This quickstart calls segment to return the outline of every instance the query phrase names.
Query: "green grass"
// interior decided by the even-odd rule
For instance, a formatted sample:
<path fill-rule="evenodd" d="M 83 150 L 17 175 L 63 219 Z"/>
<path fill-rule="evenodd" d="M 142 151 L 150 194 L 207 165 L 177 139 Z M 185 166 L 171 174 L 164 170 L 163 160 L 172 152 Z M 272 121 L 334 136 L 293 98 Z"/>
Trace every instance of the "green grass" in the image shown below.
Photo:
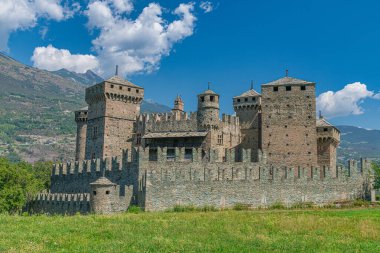
<path fill-rule="evenodd" d="M 361 209 L 331 210 L 327 209 L 311 210 L 277 210 L 194 212 L 126 213 L 113 216 L 73 216 L 61 217 L 33 216 L 29 217 L 0 215 L 0 252 L 178 252 L 380 252 L 380 209 L 376 208 Z"/>

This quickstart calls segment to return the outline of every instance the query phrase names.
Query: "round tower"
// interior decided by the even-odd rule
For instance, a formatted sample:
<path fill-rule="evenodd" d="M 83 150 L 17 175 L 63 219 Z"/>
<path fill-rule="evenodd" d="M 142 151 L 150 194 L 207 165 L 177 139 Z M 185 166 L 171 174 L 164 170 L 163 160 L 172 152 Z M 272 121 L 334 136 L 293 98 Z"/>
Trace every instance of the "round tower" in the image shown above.
<path fill-rule="evenodd" d="M 218 128 L 219 122 L 219 98 L 220 96 L 209 88 L 209 89 L 198 95 L 198 113 L 197 111 L 198 125 L 202 128 L 210 129 L 213 128 Z"/>
<path fill-rule="evenodd" d="M 87 124 L 88 108 L 86 107 L 80 110 L 76 111 L 75 112 L 75 119 L 77 126 L 76 147 L 76 151 L 75 160 L 78 161 L 84 160 L 85 158 L 86 137 L 87 133 Z"/>
<path fill-rule="evenodd" d="M 92 213 L 93 212 L 97 214 L 108 214 L 113 212 L 114 211 L 114 207 L 116 192 L 116 184 L 113 183 L 105 177 L 103 176 L 98 179 L 94 182 L 89 184 L 91 188 L 90 201 Z"/>

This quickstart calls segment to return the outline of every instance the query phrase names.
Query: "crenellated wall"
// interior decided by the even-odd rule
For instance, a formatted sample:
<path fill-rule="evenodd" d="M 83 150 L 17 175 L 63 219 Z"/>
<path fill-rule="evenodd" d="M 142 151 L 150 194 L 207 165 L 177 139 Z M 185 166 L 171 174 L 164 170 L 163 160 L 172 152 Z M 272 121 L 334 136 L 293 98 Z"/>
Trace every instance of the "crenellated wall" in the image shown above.
<path fill-rule="evenodd" d="M 65 214 L 72 215 L 78 213 L 85 214 L 90 212 L 90 194 L 79 194 L 81 193 L 74 194 L 52 193 L 39 193 L 33 200 L 28 202 L 27 206 L 25 207 L 25 211 L 36 214 L 36 213 L 45 214 L 43 213 L 54 214 Z"/>
<path fill-rule="evenodd" d="M 251 150 L 247 149 L 240 150 L 230 149 L 224 154 L 220 154 L 219 150 L 208 150 L 206 157 L 201 149 L 193 148 L 191 156 L 185 153 L 185 148 L 175 148 L 175 157 L 168 156 L 167 148 L 147 149 L 134 149 L 130 152 L 124 151 L 122 157 L 100 160 L 93 160 L 55 165 L 52 170 L 51 193 L 40 196 L 30 204 L 30 208 L 43 211 L 37 212 L 68 213 L 76 213 L 79 206 L 84 204 L 71 204 L 67 206 L 66 202 L 74 203 L 75 196 L 86 196 L 91 193 L 90 184 L 104 176 L 116 185 L 118 193 L 125 196 L 132 204 L 137 204 L 147 211 L 155 211 L 169 209 L 177 204 L 201 206 L 210 205 L 221 208 L 229 208 L 239 203 L 249 205 L 253 207 L 268 206 L 278 202 L 290 205 L 300 202 L 313 202 L 321 205 L 339 201 L 344 201 L 368 197 L 370 184 L 370 162 L 364 159 L 359 163 L 355 161 L 349 161 L 347 168 L 339 166 L 335 169 L 327 167 L 318 168 L 314 167 L 290 167 L 280 166 L 274 167 L 267 163 L 265 154 L 259 151 L 257 155 L 258 162 L 251 162 Z M 156 151 L 156 158 L 153 162 L 151 152 Z M 224 155 L 225 159 L 221 161 L 220 157 Z M 70 197 L 70 202 L 64 199 Z M 238 152 L 242 157 L 237 157 Z M 91 210 L 90 206 L 87 211 Z"/>

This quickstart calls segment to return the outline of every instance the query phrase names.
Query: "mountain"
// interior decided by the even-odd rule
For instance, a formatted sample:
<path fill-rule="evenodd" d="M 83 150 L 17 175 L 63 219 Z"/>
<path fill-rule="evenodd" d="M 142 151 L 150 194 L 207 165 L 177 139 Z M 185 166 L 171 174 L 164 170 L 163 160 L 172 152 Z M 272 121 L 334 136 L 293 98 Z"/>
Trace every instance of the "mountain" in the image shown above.
<path fill-rule="evenodd" d="M 104 80 L 89 69 L 86 73 L 79 73 L 73 72 L 65 69 L 61 69 L 57 71 L 52 71 L 51 73 L 58 75 L 68 80 L 72 81 L 81 85 L 90 86 L 98 83 Z"/>
<path fill-rule="evenodd" d="M 73 111 L 85 106 L 84 95 L 85 88 L 103 80 L 90 70 L 83 74 L 79 74 L 63 69 L 51 72 L 39 69 L 25 65 L 8 56 L 0 53 L 0 156 L 7 156 L 13 160 L 24 159 L 30 161 L 35 161 L 40 159 L 53 160 L 67 160 L 73 158 L 75 146 L 75 136 L 76 128 Z M 170 108 L 150 101 L 144 101 L 142 105 L 142 112 L 167 112 Z"/>
<path fill-rule="evenodd" d="M 370 158 L 380 160 L 380 130 L 369 130 L 362 128 L 351 126 L 336 126 L 341 132 L 341 141 L 340 145 L 338 149 L 338 159 L 341 161 L 345 161 L 349 159 L 359 159 L 362 157 Z"/>
<path fill-rule="evenodd" d="M 144 113 L 155 113 L 159 112 L 161 113 L 170 112 L 171 110 L 171 108 L 165 105 L 160 104 L 153 101 L 154 100 L 147 99 L 143 101 L 141 107 L 141 111 Z"/>

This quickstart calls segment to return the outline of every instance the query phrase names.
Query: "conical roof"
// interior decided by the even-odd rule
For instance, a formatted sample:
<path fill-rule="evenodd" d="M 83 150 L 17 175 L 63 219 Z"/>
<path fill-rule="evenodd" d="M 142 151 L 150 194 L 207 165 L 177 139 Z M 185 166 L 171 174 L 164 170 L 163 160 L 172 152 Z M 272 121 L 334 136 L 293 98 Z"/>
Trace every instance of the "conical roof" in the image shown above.
<path fill-rule="evenodd" d="M 118 76 L 114 76 L 104 81 L 116 84 L 125 85 L 139 88 L 143 88 L 139 86 L 134 84 L 129 81 L 122 78 Z"/>
<path fill-rule="evenodd" d="M 95 181 L 89 184 L 92 185 L 116 185 L 110 181 L 110 180 L 105 177 L 104 178 L 103 176 L 99 178 Z"/>
<path fill-rule="evenodd" d="M 216 93 L 210 89 L 206 90 L 201 94 L 216 94 L 217 96 L 217 93 Z"/>
<path fill-rule="evenodd" d="M 317 127 L 332 127 L 336 129 L 336 130 L 340 132 L 339 129 L 338 129 L 324 118 L 325 117 L 321 117 L 317 119 L 316 124 Z"/>
<path fill-rule="evenodd" d="M 295 78 L 291 77 L 284 77 L 277 80 L 264 84 L 263 84 L 264 86 L 279 85 L 300 85 L 315 84 L 315 82 L 311 82 Z"/>

